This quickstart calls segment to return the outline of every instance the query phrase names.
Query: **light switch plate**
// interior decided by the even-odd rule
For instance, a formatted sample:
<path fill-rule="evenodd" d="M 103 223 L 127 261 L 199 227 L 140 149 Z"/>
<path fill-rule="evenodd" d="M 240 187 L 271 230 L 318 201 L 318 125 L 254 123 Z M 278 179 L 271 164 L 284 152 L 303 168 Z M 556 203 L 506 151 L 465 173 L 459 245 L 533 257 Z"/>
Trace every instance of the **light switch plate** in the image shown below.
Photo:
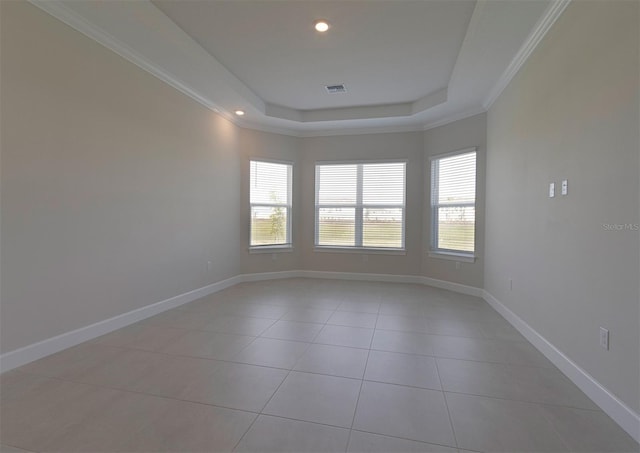
<path fill-rule="evenodd" d="M 549 198 L 551 198 L 555 197 L 555 182 L 554 184 L 553 182 L 549 184 Z"/>

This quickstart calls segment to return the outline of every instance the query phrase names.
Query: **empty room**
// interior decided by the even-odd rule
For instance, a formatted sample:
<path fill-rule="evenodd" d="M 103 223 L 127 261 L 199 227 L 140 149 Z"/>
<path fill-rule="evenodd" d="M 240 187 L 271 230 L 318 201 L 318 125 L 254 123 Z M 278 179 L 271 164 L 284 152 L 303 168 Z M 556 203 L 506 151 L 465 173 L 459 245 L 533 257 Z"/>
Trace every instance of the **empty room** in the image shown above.
<path fill-rule="evenodd" d="M 631 0 L 0 0 L 0 452 L 509 452 L 640 452 L 640 1 Z"/>

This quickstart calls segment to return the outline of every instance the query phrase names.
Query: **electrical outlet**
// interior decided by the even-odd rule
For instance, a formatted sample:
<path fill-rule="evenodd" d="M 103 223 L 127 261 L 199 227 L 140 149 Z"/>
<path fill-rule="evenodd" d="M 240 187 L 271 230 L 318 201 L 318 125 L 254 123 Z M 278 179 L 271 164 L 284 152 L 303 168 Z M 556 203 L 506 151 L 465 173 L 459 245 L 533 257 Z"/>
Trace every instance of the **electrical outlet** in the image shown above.
<path fill-rule="evenodd" d="M 567 195 L 568 193 L 568 180 L 564 179 L 566 180 L 562 180 L 561 187 L 561 194 L 563 195 Z"/>
<path fill-rule="evenodd" d="M 609 332 L 606 328 L 600 327 L 600 344 L 604 349 L 609 350 Z"/>
<path fill-rule="evenodd" d="M 514 290 L 513 289 L 513 281 L 514 280 L 510 279 L 509 282 L 510 291 Z"/>
<path fill-rule="evenodd" d="M 460 269 L 460 262 L 455 262 L 455 267 L 456 269 Z"/>

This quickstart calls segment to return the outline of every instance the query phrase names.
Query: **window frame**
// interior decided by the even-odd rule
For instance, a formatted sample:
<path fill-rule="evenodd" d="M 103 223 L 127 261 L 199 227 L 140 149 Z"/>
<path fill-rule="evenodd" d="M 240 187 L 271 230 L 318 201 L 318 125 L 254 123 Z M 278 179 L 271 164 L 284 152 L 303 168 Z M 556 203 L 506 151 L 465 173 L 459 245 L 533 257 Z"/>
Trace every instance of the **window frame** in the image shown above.
<path fill-rule="evenodd" d="M 314 166 L 314 191 L 315 195 L 314 204 L 314 251 L 321 252 L 357 253 L 399 255 L 406 255 L 406 207 L 407 185 L 407 169 L 408 159 L 377 159 L 375 160 L 352 160 L 330 161 L 315 161 Z M 403 196 L 402 205 L 376 204 L 363 204 L 363 166 L 370 164 L 394 164 L 392 163 L 404 164 Z M 356 186 L 356 204 L 319 204 L 319 167 L 333 165 L 357 165 Z M 401 228 L 401 247 L 372 247 L 362 245 L 363 238 L 364 208 L 371 209 L 401 209 L 402 213 Z M 355 210 L 354 229 L 354 246 L 326 245 L 319 245 L 319 213 L 321 208 L 325 209 L 338 208 L 351 208 Z"/>
<path fill-rule="evenodd" d="M 430 188 L 430 226 L 431 230 L 428 256 L 437 258 L 450 259 L 458 261 L 474 262 L 476 258 L 477 220 L 477 206 L 478 156 L 477 147 L 471 147 L 450 152 L 429 156 Z M 449 204 L 443 205 L 437 202 L 438 196 L 437 184 L 439 180 L 437 171 L 434 167 L 434 163 L 443 159 L 471 153 L 475 153 L 475 159 L 476 172 L 475 176 L 474 203 L 469 203 Z M 474 207 L 474 225 L 473 252 L 457 249 L 438 248 L 439 216 L 439 207 Z"/>
<path fill-rule="evenodd" d="M 292 251 L 293 247 L 292 214 L 293 196 L 293 183 L 294 163 L 291 161 L 280 160 L 258 157 L 251 158 L 249 160 L 249 222 L 248 241 L 250 253 L 287 252 Z M 253 162 L 285 165 L 288 167 L 287 182 L 287 203 L 252 203 L 251 198 L 251 166 Z M 287 221 L 285 243 L 257 245 L 252 245 L 252 212 L 254 207 L 280 207 L 285 208 Z"/>

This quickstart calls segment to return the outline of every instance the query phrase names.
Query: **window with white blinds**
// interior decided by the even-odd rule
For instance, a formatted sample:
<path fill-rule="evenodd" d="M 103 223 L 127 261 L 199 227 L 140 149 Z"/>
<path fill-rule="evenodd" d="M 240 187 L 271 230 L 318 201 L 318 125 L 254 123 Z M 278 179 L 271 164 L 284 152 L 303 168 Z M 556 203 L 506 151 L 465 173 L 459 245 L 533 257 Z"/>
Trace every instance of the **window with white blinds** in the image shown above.
<path fill-rule="evenodd" d="M 475 246 L 475 212 L 476 178 L 476 149 L 464 151 L 457 154 L 433 158 L 431 162 L 431 203 L 432 225 L 432 250 L 438 252 L 450 252 L 473 255 Z"/>
<path fill-rule="evenodd" d="M 292 164 L 251 160 L 250 165 L 250 214 L 251 218 L 250 233 L 250 247 L 275 246 L 291 246 L 291 206 Z"/>
<path fill-rule="evenodd" d="M 315 245 L 319 247 L 330 247 L 390 249 L 404 249 L 405 187 L 406 162 L 382 162 L 372 163 L 316 164 L 315 238 Z"/>

